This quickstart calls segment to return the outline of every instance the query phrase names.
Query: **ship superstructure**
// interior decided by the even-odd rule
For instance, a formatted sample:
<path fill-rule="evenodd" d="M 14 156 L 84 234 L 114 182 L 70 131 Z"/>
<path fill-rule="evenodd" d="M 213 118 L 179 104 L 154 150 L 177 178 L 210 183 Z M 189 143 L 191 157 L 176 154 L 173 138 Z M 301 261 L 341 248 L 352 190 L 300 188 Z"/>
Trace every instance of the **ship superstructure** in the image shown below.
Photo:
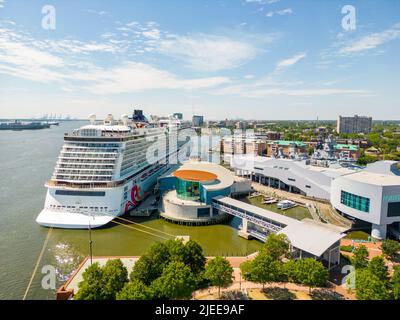
<path fill-rule="evenodd" d="M 169 122 L 164 120 L 162 124 L 150 124 L 145 121 L 138 121 L 135 116 L 130 119 L 127 115 L 123 115 L 120 120 L 115 120 L 111 114 L 101 123 L 97 123 L 95 115 L 90 115 L 90 124 L 75 130 L 64 137 L 64 144 L 61 151 L 52 178 L 45 184 L 48 189 L 44 208 L 36 220 L 40 225 L 59 228 L 95 228 L 105 225 L 117 217 L 135 208 L 146 196 L 156 182 L 158 177 L 177 162 L 177 153 L 188 147 L 188 141 L 178 141 L 177 136 L 181 125 L 174 119 Z"/>

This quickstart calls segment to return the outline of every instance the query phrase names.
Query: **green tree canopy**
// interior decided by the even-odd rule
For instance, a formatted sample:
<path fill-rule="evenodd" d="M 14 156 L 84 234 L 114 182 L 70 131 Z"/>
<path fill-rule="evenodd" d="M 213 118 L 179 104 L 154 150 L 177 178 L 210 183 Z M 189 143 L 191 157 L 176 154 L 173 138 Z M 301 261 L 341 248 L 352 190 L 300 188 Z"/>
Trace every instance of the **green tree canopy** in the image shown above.
<path fill-rule="evenodd" d="M 206 259 L 204 255 L 202 247 L 196 242 L 192 240 L 191 240 L 187 242 L 185 246 L 185 250 L 184 263 L 188 265 L 193 273 L 196 274 L 204 272 L 206 263 Z"/>
<path fill-rule="evenodd" d="M 311 258 L 305 258 L 307 259 L 292 260 L 285 264 L 285 271 L 289 279 L 293 282 L 308 286 L 310 290 L 315 287 L 325 287 L 329 276 L 328 272 L 321 262 L 315 260 Z"/>
<path fill-rule="evenodd" d="M 153 295 L 151 289 L 142 282 L 138 281 L 132 281 L 128 283 L 127 283 L 120 292 L 116 295 L 116 299 L 119 300 L 149 300 L 153 299 Z"/>
<path fill-rule="evenodd" d="M 139 258 L 139 259 L 135 264 L 130 276 L 131 281 L 137 280 L 142 282 L 146 285 L 150 285 L 154 280 L 160 277 L 165 267 L 169 264 L 170 260 L 170 254 L 169 247 L 164 243 L 157 243 L 152 245 L 148 251 Z"/>
<path fill-rule="evenodd" d="M 387 300 L 391 298 L 390 293 L 385 283 L 377 276 L 371 272 L 367 267 L 363 269 L 358 269 L 356 272 L 356 295 L 357 299 L 362 300 Z"/>
<path fill-rule="evenodd" d="M 98 263 L 94 263 L 86 269 L 82 275 L 83 279 L 78 285 L 79 289 L 77 293 L 74 297 L 75 300 L 103 300 L 103 291 L 102 293 L 103 285 L 103 271 Z"/>
<path fill-rule="evenodd" d="M 190 267 L 181 262 L 173 261 L 165 268 L 161 276 L 154 281 L 151 285 L 151 288 L 154 294 L 154 298 L 159 299 L 177 299 L 190 298 L 192 294 L 195 289 L 196 283 L 195 279 L 191 271 Z"/>
<path fill-rule="evenodd" d="M 368 265 L 368 270 L 373 274 L 378 277 L 381 281 L 386 282 L 387 282 L 388 278 L 388 269 L 385 263 L 383 256 L 377 256 L 373 258 L 372 258 Z"/>
<path fill-rule="evenodd" d="M 267 238 L 265 243 L 262 247 L 261 251 L 269 253 L 274 259 L 278 259 L 284 256 L 288 256 L 290 243 L 286 235 L 282 234 L 275 234 L 271 233 Z"/>
<path fill-rule="evenodd" d="M 396 300 L 400 300 L 400 266 L 395 266 L 394 269 L 393 275 L 391 281 L 391 285 L 393 289 L 393 296 Z"/>
<path fill-rule="evenodd" d="M 392 260 L 392 259 L 396 258 L 397 255 L 400 250 L 400 243 L 397 241 L 389 239 L 387 239 L 383 241 L 381 247 L 383 253 L 387 258 Z"/>
<path fill-rule="evenodd" d="M 215 257 L 214 259 L 210 260 L 206 266 L 204 277 L 210 281 L 211 285 L 218 287 L 218 293 L 220 298 L 220 291 L 221 287 L 226 287 L 230 285 L 233 281 L 233 269 L 228 260 L 222 257 Z"/>
<path fill-rule="evenodd" d="M 368 265 L 368 261 L 369 254 L 367 248 L 363 245 L 361 245 L 357 248 L 356 248 L 353 254 L 352 261 L 353 266 L 357 269 L 366 268 Z"/>
<path fill-rule="evenodd" d="M 115 300 L 117 293 L 122 290 L 124 286 L 128 281 L 128 272 L 126 268 L 120 259 L 116 259 L 112 260 L 108 260 L 106 264 L 103 268 L 103 281 L 104 283 L 102 289 L 103 294 L 103 298 L 107 300 Z"/>
<path fill-rule="evenodd" d="M 251 281 L 262 284 L 264 289 L 265 284 L 273 282 L 278 281 L 283 277 L 281 277 L 282 271 L 282 264 L 272 255 L 268 252 L 260 252 L 253 261 L 252 260 L 249 269 Z"/>

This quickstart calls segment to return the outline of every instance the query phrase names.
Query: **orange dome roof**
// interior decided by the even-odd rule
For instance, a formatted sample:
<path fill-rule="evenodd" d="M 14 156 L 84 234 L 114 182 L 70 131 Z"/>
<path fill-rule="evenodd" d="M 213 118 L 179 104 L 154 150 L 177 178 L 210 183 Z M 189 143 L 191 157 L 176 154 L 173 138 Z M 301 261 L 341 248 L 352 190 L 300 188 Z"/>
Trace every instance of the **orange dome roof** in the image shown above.
<path fill-rule="evenodd" d="M 212 181 L 217 179 L 217 175 L 214 174 L 209 172 L 196 170 L 179 170 L 173 173 L 173 175 L 177 178 L 188 181 L 205 182 L 207 182 Z"/>

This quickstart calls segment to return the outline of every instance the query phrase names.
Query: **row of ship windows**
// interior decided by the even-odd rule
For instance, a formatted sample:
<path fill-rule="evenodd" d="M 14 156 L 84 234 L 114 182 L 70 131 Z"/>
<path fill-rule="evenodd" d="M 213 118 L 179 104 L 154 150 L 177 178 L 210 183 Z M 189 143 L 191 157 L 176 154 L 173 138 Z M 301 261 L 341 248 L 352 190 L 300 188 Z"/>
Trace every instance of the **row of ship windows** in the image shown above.
<path fill-rule="evenodd" d="M 87 207 L 79 206 L 81 207 L 71 206 L 66 206 L 54 205 L 50 205 L 50 208 L 53 209 L 82 209 L 99 211 L 104 211 L 108 210 L 108 207 Z"/>
<path fill-rule="evenodd" d="M 106 159 L 116 159 L 118 156 L 118 154 L 110 154 L 112 155 L 106 154 L 86 154 L 84 153 L 80 154 L 72 153 L 74 154 L 65 153 L 61 153 L 60 158 L 87 158 Z"/>
<path fill-rule="evenodd" d="M 87 165 L 96 164 L 108 164 L 112 165 L 115 164 L 116 159 L 104 160 L 100 160 L 85 159 L 87 160 L 81 159 L 63 159 L 59 161 L 59 163 L 72 164 L 89 164 Z"/>
<path fill-rule="evenodd" d="M 122 144 L 115 144 L 93 143 L 69 143 L 64 145 L 67 147 L 75 147 L 92 148 L 118 148 L 122 146 Z"/>
<path fill-rule="evenodd" d="M 92 165 L 80 165 L 64 164 L 60 164 L 58 167 L 58 169 L 80 169 L 84 170 L 84 169 L 88 170 L 101 169 L 108 169 L 112 170 L 114 169 L 114 165 L 113 164 L 109 165 L 100 165 L 96 166 Z"/>
<path fill-rule="evenodd" d="M 114 152 L 114 153 L 119 152 L 119 150 L 114 148 L 80 148 L 64 147 L 63 150 L 65 152 L 80 152 L 78 153 L 87 152 L 111 153 Z"/>
<path fill-rule="evenodd" d="M 89 176 L 70 176 L 60 175 L 56 175 L 52 177 L 54 178 L 53 179 L 64 181 L 84 181 L 95 182 L 97 181 L 102 182 L 111 181 L 113 177 L 109 176 L 98 177 L 94 176 L 93 177 Z"/>

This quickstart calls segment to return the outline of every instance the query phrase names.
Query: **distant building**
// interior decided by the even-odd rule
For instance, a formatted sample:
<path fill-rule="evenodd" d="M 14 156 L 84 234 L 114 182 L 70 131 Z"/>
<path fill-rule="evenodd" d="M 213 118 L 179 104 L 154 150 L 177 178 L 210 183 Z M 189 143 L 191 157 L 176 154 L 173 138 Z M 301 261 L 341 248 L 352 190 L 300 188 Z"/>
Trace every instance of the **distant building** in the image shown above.
<path fill-rule="evenodd" d="M 340 135 L 340 133 L 349 134 L 355 134 L 362 133 L 366 134 L 371 132 L 372 130 L 372 117 L 368 117 L 355 115 L 354 117 L 345 117 L 339 116 L 339 118 L 337 124 L 337 131 Z"/>
<path fill-rule="evenodd" d="M 275 156 L 280 156 L 289 157 L 290 155 L 299 154 L 303 154 L 307 153 L 307 144 L 303 142 L 299 141 L 293 141 L 279 140 L 277 141 L 272 141 L 268 143 L 267 154 L 267 155 L 272 157 Z"/>
<path fill-rule="evenodd" d="M 221 149 L 224 154 L 246 154 L 257 155 L 261 156 L 266 154 L 267 145 L 265 141 L 257 138 L 258 137 L 248 137 L 244 135 L 239 135 L 232 137 L 226 137 L 222 139 L 221 144 Z"/>
<path fill-rule="evenodd" d="M 193 126 L 198 127 L 203 125 L 204 121 L 204 116 L 194 115 L 192 119 L 192 122 Z"/>
<path fill-rule="evenodd" d="M 246 130 L 248 126 L 247 122 L 244 121 L 240 121 L 235 124 L 236 129 L 242 130 Z"/>
<path fill-rule="evenodd" d="M 340 144 L 336 144 L 334 148 L 335 148 L 335 153 L 338 158 L 353 158 L 354 160 L 358 160 L 360 156 L 360 150 L 357 145 Z"/>
<path fill-rule="evenodd" d="M 183 114 L 181 113 L 174 113 L 173 116 L 174 118 L 179 120 L 183 120 Z"/>

